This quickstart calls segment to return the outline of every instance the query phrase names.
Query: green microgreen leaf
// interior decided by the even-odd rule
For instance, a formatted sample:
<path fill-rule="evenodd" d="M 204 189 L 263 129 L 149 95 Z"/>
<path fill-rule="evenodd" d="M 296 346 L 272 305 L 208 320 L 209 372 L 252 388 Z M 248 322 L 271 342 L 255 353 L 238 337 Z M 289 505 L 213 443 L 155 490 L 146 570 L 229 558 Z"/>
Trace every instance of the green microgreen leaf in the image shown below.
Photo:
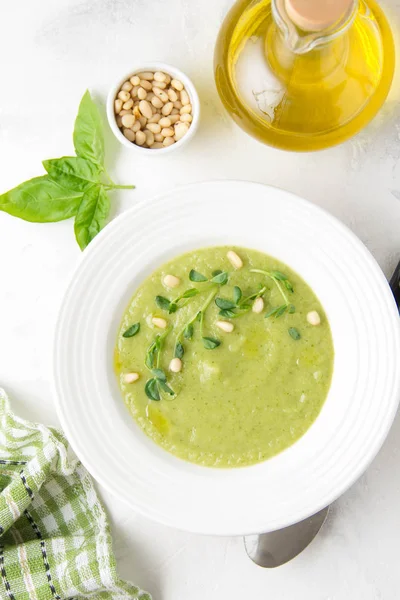
<path fill-rule="evenodd" d="M 233 293 L 233 299 L 236 305 L 239 303 L 242 297 L 242 292 L 240 287 L 236 286 L 234 286 Z"/>
<path fill-rule="evenodd" d="M 189 340 L 192 339 L 194 331 L 194 328 L 192 323 L 188 324 L 184 330 L 183 334 L 184 338 Z"/>
<path fill-rule="evenodd" d="M 215 304 L 219 307 L 218 308 L 225 310 L 226 309 L 231 309 L 236 308 L 236 304 L 233 302 L 227 299 L 221 298 L 216 298 L 215 300 Z"/>
<path fill-rule="evenodd" d="M 154 368 L 156 369 L 152 369 L 152 372 L 155 377 L 160 381 L 164 381 L 165 382 L 167 378 L 163 370 L 158 368 Z"/>
<path fill-rule="evenodd" d="M 222 273 L 222 270 L 218 269 L 216 271 L 215 269 L 212 273 L 212 277 L 214 277 Z"/>
<path fill-rule="evenodd" d="M 159 386 L 162 390 L 170 395 L 175 395 L 175 392 L 163 381 L 158 381 L 158 384 Z"/>
<path fill-rule="evenodd" d="M 145 360 L 145 364 L 151 371 L 152 367 L 153 369 L 155 357 L 157 351 L 157 347 L 155 342 L 153 342 L 148 349 L 146 355 Z"/>
<path fill-rule="evenodd" d="M 216 283 L 221 285 L 225 285 L 228 281 L 228 273 L 226 272 L 222 272 L 212 277 L 211 281 L 212 283 Z"/>
<path fill-rule="evenodd" d="M 166 298 L 162 296 L 156 296 L 155 299 L 156 305 L 161 309 L 169 312 L 170 310 L 171 302 Z"/>
<path fill-rule="evenodd" d="M 283 281 L 287 280 L 287 276 L 281 272 L 279 271 L 271 271 L 271 273 L 270 273 L 272 277 L 278 280 Z"/>
<path fill-rule="evenodd" d="M 184 292 L 180 297 L 179 299 L 184 299 L 193 297 L 199 294 L 199 290 L 196 288 L 190 288 Z"/>
<path fill-rule="evenodd" d="M 181 359 L 183 357 L 184 353 L 184 348 L 181 342 L 178 341 L 175 346 L 174 356 L 177 358 Z"/>
<path fill-rule="evenodd" d="M 297 328 L 293 327 L 292 327 L 288 329 L 288 331 L 289 335 L 295 340 L 299 340 L 301 337 L 301 335 Z"/>
<path fill-rule="evenodd" d="M 275 318 L 278 318 L 284 314 L 288 308 L 288 305 L 284 305 L 280 306 L 275 315 Z"/>
<path fill-rule="evenodd" d="M 266 313 L 265 318 L 268 318 L 274 316 L 277 318 L 284 314 L 288 307 L 288 305 L 281 305 L 276 307 L 275 307 L 268 312 Z"/>
<path fill-rule="evenodd" d="M 158 387 L 158 383 L 156 379 L 152 378 L 147 381 L 145 387 L 145 392 L 148 398 L 155 401 L 160 401 L 160 395 Z"/>
<path fill-rule="evenodd" d="M 194 282 L 204 282 L 208 281 L 207 277 L 193 269 L 192 269 L 189 274 L 189 279 Z"/>
<path fill-rule="evenodd" d="M 207 349 L 214 349 L 218 347 L 221 343 L 220 341 L 215 338 L 209 337 L 203 337 L 202 339 L 204 347 Z"/>
<path fill-rule="evenodd" d="M 292 304 L 290 304 L 289 307 L 288 312 L 291 314 L 295 313 L 296 309 L 294 305 Z"/>
<path fill-rule="evenodd" d="M 175 313 L 178 309 L 178 305 L 174 302 L 171 302 L 168 310 L 169 314 Z"/>
<path fill-rule="evenodd" d="M 283 280 L 285 281 L 283 282 L 287 290 L 293 293 L 294 291 L 294 289 L 291 283 L 286 279 L 287 280 Z"/>
<path fill-rule="evenodd" d="M 136 323 L 131 326 L 122 334 L 124 338 L 130 338 L 134 336 L 139 332 L 140 328 L 140 323 Z"/>
<path fill-rule="evenodd" d="M 240 316 L 236 314 L 233 310 L 229 309 L 223 309 L 218 312 L 219 316 L 227 318 L 235 318 L 235 316 Z"/>

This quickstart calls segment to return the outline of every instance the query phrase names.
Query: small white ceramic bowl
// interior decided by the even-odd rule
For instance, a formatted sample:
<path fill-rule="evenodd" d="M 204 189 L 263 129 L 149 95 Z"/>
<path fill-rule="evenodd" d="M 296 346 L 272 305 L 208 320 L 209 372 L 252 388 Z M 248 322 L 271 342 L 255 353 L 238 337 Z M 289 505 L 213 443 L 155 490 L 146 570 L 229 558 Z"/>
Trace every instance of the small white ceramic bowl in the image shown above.
<path fill-rule="evenodd" d="M 177 68 L 162 62 L 153 62 L 137 65 L 123 77 L 118 79 L 109 92 L 107 100 L 107 116 L 109 124 L 115 136 L 121 144 L 128 148 L 145 156 L 158 156 L 179 149 L 193 137 L 198 127 L 200 115 L 200 101 L 195 87 L 193 83 L 182 71 Z M 144 148 L 128 140 L 123 134 L 117 124 L 114 109 L 114 102 L 122 84 L 135 74 L 146 71 L 161 71 L 167 73 L 173 78 L 180 80 L 183 84 L 189 96 L 192 106 L 192 110 L 193 120 L 186 135 L 178 141 L 170 146 L 158 149 Z"/>

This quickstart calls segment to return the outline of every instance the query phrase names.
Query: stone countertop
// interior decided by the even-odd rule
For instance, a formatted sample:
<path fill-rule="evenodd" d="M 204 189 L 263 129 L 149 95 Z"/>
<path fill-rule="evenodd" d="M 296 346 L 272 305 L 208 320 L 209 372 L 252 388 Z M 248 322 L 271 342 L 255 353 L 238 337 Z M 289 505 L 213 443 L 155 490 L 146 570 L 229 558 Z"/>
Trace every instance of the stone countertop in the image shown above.
<path fill-rule="evenodd" d="M 0 52 L 2 59 L 0 130 L 1 192 L 41 172 L 41 159 L 73 153 L 72 131 L 79 100 L 88 86 L 103 106 L 111 83 L 135 64 L 155 59 L 177 65 L 194 80 L 202 101 L 202 118 L 199 132 L 185 151 L 153 159 L 143 158 L 120 147 L 107 128 L 108 169 L 119 183 L 136 183 L 137 190 L 113 194 L 113 217 L 139 201 L 174 186 L 206 179 L 246 179 L 286 188 L 320 205 L 345 222 L 366 244 L 389 278 L 400 256 L 400 113 L 398 72 L 390 97 L 377 118 L 358 136 L 341 146 L 313 154 L 285 153 L 259 144 L 236 127 L 224 111 L 214 85 L 212 67 L 213 49 L 219 26 L 233 0 L 44 0 L 22 0 L 4 4 L 0 10 Z M 365 475 L 333 506 L 327 523 L 315 542 L 292 563 L 271 572 L 256 567 L 246 556 L 241 538 L 208 538 L 175 531 L 145 520 L 101 489 L 101 494 L 111 516 L 116 552 L 121 574 L 152 592 L 156 600 L 232 600 L 272 598 L 283 600 L 393 600 L 399 597 L 400 577 L 397 548 L 400 529 L 400 421 L 398 417 L 382 450 Z M 72 221 L 46 225 L 30 224 L 0 213 L 0 382 L 12 398 L 14 410 L 23 417 L 57 425 L 51 380 L 52 339 L 59 303 L 81 252 L 74 239 Z M 400 30 L 400 0 L 385 0 L 384 5 L 394 30 Z"/>

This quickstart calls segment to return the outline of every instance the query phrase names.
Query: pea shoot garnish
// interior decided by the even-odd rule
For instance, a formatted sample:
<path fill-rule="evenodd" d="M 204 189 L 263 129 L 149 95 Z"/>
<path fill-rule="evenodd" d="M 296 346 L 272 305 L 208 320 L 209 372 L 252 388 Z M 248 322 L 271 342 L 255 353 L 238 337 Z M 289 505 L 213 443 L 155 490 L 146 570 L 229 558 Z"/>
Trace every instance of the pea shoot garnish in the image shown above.
<path fill-rule="evenodd" d="M 293 327 L 292 327 L 288 329 L 289 336 L 290 335 L 294 340 L 298 341 L 301 337 L 301 335 L 297 328 Z"/>
<path fill-rule="evenodd" d="M 130 338 L 135 336 L 140 330 L 140 323 L 138 322 L 129 327 L 122 335 L 125 338 Z"/>
<path fill-rule="evenodd" d="M 281 272 L 276 270 L 272 271 L 267 271 L 259 269 L 251 269 L 250 272 L 264 274 L 269 280 L 273 281 L 284 301 L 284 303 L 273 308 L 265 314 L 265 318 L 273 317 L 278 318 L 286 312 L 292 313 L 295 311 L 295 307 L 289 302 L 287 295 L 284 290 L 285 287 L 290 293 L 294 293 L 294 289 L 286 275 Z"/>
<path fill-rule="evenodd" d="M 216 298 L 215 303 L 221 310 L 219 312 L 219 316 L 230 319 L 237 318 L 247 313 L 251 308 L 257 298 L 261 298 L 267 289 L 264 285 L 256 292 L 244 297 L 241 288 L 238 286 L 234 286 L 233 291 L 233 296 L 232 300 L 220 297 Z"/>

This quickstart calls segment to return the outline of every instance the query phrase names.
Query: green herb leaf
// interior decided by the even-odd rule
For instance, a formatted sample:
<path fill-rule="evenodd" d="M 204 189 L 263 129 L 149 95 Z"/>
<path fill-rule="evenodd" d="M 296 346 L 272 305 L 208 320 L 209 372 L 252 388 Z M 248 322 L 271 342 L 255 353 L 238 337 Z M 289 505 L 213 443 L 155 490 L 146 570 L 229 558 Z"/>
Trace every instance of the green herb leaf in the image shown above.
<path fill-rule="evenodd" d="M 301 337 L 301 335 L 299 331 L 294 327 L 292 327 L 288 329 L 288 331 L 289 335 L 295 340 L 299 340 Z"/>
<path fill-rule="evenodd" d="M 178 341 L 175 346 L 174 356 L 177 358 L 181 359 L 183 357 L 184 353 L 184 348 L 182 344 Z"/>
<path fill-rule="evenodd" d="M 228 318 L 233 318 L 240 315 L 236 315 L 236 314 L 233 310 L 227 309 L 221 309 L 218 314 L 223 317 Z"/>
<path fill-rule="evenodd" d="M 218 269 L 216 271 L 215 269 L 212 273 L 212 277 L 214 277 L 222 273 L 222 270 Z"/>
<path fill-rule="evenodd" d="M 43 161 L 43 165 L 50 177 L 60 185 L 69 189 L 83 192 L 89 187 L 94 184 L 100 183 L 100 173 L 97 165 L 84 158 L 78 157 L 61 157 L 63 158 L 53 159 Z"/>
<path fill-rule="evenodd" d="M 208 281 L 207 277 L 206 277 L 202 274 L 192 269 L 189 274 L 189 279 L 194 282 L 204 282 Z"/>
<path fill-rule="evenodd" d="M 289 307 L 288 312 L 291 314 L 295 313 L 296 310 L 294 305 L 292 304 L 290 304 Z"/>
<path fill-rule="evenodd" d="M 165 392 L 169 394 L 170 395 L 175 395 L 175 393 L 165 382 L 161 381 L 158 382 L 160 388 Z"/>
<path fill-rule="evenodd" d="M 279 271 L 273 271 L 270 273 L 272 277 L 278 280 L 283 281 L 287 280 L 287 276 Z"/>
<path fill-rule="evenodd" d="M 0 196 L 0 210 L 9 214 L 27 221 L 40 223 L 55 222 L 70 218 L 77 214 L 84 193 L 73 190 L 64 188 L 54 181 L 47 175 L 31 179 L 8 191 Z"/>
<path fill-rule="evenodd" d="M 164 383 L 167 379 L 165 374 L 163 370 L 158 368 L 156 368 L 151 370 L 154 376 L 158 379 L 156 380 L 164 381 Z"/>
<path fill-rule="evenodd" d="M 236 304 L 233 302 L 227 299 L 221 298 L 216 298 L 215 300 L 215 304 L 219 307 L 217 308 L 223 309 L 223 310 L 236 308 Z"/>
<path fill-rule="evenodd" d="M 194 331 L 194 328 L 192 324 L 188 324 L 183 333 L 184 338 L 189 340 L 192 339 Z"/>
<path fill-rule="evenodd" d="M 236 305 L 239 303 L 242 297 L 242 292 L 240 287 L 236 286 L 234 286 L 233 293 L 233 299 Z"/>
<path fill-rule="evenodd" d="M 107 194 L 102 186 L 93 185 L 85 191 L 75 219 L 74 229 L 76 238 L 81 249 L 83 250 L 105 225 L 110 209 L 110 202 Z"/>
<path fill-rule="evenodd" d="M 220 341 L 214 338 L 208 337 L 203 337 L 202 339 L 204 347 L 207 349 L 214 349 L 218 347 L 221 343 Z"/>
<path fill-rule="evenodd" d="M 198 293 L 199 295 L 199 290 L 196 288 L 190 288 L 183 293 L 180 298 L 183 299 L 190 298 L 196 296 Z"/>
<path fill-rule="evenodd" d="M 140 328 L 140 323 L 135 323 L 130 327 L 122 334 L 124 338 L 130 338 L 134 336 L 139 332 Z"/>
<path fill-rule="evenodd" d="M 228 281 L 228 273 L 226 272 L 222 272 L 212 277 L 211 281 L 212 283 L 216 283 L 221 285 L 225 285 Z"/>
<path fill-rule="evenodd" d="M 287 310 L 288 306 L 289 305 L 283 305 L 272 308 L 267 314 L 266 312 L 265 318 L 270 318 L 268 317 L 274 316 L 277 318 L 281 316 Z"/>
<path fill-rule="evenodd" d="M 157 351 L 157 347 L 155 342 L 153 342 L 148 349 L 146 355 L 145 360 L 145 364 L 150 370 L 153 368 L 154 364 L 155 355 Z"/>
<path fill-rule="evenodd" d="M 291 283 L 286 279 L 287 280 L 283 280 L 285 281 L 283 282 L 287 290 L 293 293 L 294 291 L 294 289 Z"/>
<path fill-rule="evenodd" d="M 199 321 L 200 322 L 202 318 L 202 311 L 199 311 L 196 316 L 197 321 Z"/>
<path fill-rule="evenodd" d="M 155 401 L 160 401 L 160 394 L 158 388 L 158 384 L 157 380 L 153 378 L 154 379 L 149 379 L 146 383 L 145 388 L 145 392 L 148 398 Z"/>
<path fill-rule="evenodd" d="M 74 146 L 77 155 L 94 163 L 102 170 L 104 162 L 104 146 L 103 127 L 99 111 L 96 105 L 92 99 L 89 91 L 86 91 L 81 101 L 75 123 L 73 135 Z"/>
<path fill-rule="evenodd" d="M 161 309 L 169 312 L 170 310 L 171 302 L 166 298 L 162 296 L 156 296 L 155 299 L 155 301 L 158 307 Z"/>
<path fill-rule="evenodd" d="M 175 313 L 178 309 L 178 305 L 174 302 L 171 302 L 168 310 L 169 314 Z"/>

